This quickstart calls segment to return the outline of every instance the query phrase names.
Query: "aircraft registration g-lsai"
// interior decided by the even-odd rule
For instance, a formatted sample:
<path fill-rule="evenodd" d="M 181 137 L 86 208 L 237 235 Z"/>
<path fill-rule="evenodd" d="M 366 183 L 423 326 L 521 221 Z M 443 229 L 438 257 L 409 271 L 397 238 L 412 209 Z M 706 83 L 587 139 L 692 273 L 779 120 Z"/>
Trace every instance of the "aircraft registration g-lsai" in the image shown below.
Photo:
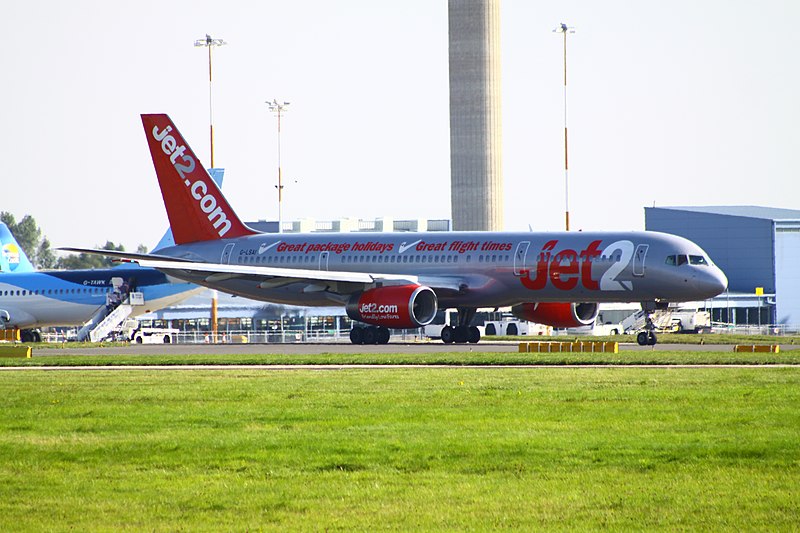
<path fill-rule="evenodd" d="M 519 318 L 557 327 L 588 325 L 596 319 L 599 302 L 641 302 L 647 312 L 669 302 L 704 300 L 723 292 L 728 280 L 699 246 L 684 238 L 657 232 L 581 232 L 541 233 L 479 232 L 307 234 L 267 234 L 254 231 L 241 221 L 167 114 L 142 115 L 144 128 L 176 244 L 154 255 L 94 251 L 151 266 L 175 277 L 218 290 L 258 300 L 305 306 L 343 305 L 351 318 L 361 323 L 350 332 L 353 343 L 388 343 L 390 328 L 416 328 L 431 323 L 438 309 L 458 308 L 458 325 L 442 330 L 443 342 L 479 342 L 479 328 L 470 325 L 478 308 L 510 307 Z M 655 344 L 655 336 L 649 331 L 643 342 Z"/>

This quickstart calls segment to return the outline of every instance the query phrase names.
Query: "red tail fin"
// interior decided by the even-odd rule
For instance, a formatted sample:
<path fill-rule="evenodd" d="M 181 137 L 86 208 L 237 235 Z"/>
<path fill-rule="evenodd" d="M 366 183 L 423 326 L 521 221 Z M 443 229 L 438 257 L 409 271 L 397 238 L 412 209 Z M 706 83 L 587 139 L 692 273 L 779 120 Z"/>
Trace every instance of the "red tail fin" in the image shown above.
<path fill-rule="evenodd" d="M 142 119 L 152 158 L 176 244 L 245 236 L 258 233 L 244 225 L 238 217 L 169 117 L 164 114 L 143 115 Z"/>

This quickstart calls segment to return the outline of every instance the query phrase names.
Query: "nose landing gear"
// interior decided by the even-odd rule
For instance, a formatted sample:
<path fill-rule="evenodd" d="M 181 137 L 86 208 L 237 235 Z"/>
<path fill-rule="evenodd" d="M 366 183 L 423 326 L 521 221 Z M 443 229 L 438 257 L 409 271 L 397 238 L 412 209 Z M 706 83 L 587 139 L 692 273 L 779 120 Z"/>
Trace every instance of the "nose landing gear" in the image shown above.
<path fill-rule="evenodd" d="M 642 346 L 654 346 L 657 342 L 657 338 L 655 332 L 656 327 L 652 318 L 653 313 L 657 310 L 666 310 L 669 302 L 655 301 L 649 302 L 641 302 L 642 309 L 645 314 L 645 318 L 644 331 L 639 332 L 637 335 L 637 343 Z"/>
<path fill-rule="evenodd" d="M 655 334 L 652 330 L 647 331 L 642 331 L 637 334 L 637 343 L 642 346 L 648 346 L 646 345 L 654 346 L 657 342 L 657 338 Z"/>

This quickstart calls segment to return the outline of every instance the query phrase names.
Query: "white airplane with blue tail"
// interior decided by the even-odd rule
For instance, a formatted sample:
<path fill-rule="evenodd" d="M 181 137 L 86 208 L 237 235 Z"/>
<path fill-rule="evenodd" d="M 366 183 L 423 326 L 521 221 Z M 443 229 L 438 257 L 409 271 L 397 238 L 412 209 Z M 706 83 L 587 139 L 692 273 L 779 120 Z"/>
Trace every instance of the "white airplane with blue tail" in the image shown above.
<path fill-rule="evenodd" d="M 157 270 L 128 263 L 109 268 L 37 271 L 4 223 L 0 224 L 0 330 L 17 329 L 22 342 L 41 342 L 40 328 L 58 326 L 78 328 L 78 340 L 100 340 L 125 318 L 138 316 L 177 304 L 206 289 L 200 286 L 174 278 Z M 153 251 L 174 246 L 173 234 L 169 229 Z M 215 183 L 222 183 L 223 169 L 211 169 Z"/>

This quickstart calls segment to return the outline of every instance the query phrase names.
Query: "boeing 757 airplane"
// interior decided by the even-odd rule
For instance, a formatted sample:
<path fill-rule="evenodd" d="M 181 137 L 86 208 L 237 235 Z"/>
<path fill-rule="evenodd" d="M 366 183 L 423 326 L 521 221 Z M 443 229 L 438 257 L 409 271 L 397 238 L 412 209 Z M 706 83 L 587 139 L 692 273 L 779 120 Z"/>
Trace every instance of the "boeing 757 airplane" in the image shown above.
<path fill-rule="evenodd" d="M 251 299 L 304 306 L 344 305 L 348 316 L 360 323 L 350 331 L 352 343 L 387 343 L 390 328 L 416 328 L 431 323 L 438 309 L 458 308 L 458 325 L 442 330 L 443 342 L 479 342 L 480 332 L 471 322 L 478 308 L 511 307 L 516 317 L 560 328 L 592 324 L 601 302 L 640 302 L 649 313 L 671 302 L 704 300 L 722 292 L 728 284 L 725 276 L 700 247 L 687 239 L 658 232 L 571 232 L 547 233 L 480 232 L 305 234 L 263 234 L 245 226 L 212 180 L 170 118 L 163 114 L 146 114 L 141 117 L 176 245 L 159 250 L 157 254 L 137 254 L 66 248 L 70 250 L 99 253 L 139 263 L 183 280 Z M 651 328 L 638 336 L 639 343 L 656 344 Z"/>

